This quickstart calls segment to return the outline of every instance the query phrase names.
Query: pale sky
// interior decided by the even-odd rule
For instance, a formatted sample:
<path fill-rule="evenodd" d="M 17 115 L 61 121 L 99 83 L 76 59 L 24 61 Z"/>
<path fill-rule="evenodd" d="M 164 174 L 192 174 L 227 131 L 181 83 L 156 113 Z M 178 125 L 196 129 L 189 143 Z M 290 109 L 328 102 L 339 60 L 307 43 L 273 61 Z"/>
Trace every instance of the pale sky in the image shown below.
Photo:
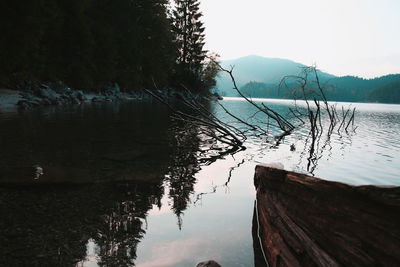
<path fill-rule="evenodd" d="M 338 76 L 353 75 L 369 78 L 392 73 L 400 73 L 400 0 L 228 0 L 200 0 L 203 15 L 202 19 L 206 28 L 206 49 L 220 54 L 222 59 L 232 59 L 249 55 L 257 55 L 267 57 L 285 58 L 307 65 L 316 64 L 321 70 Z"/>

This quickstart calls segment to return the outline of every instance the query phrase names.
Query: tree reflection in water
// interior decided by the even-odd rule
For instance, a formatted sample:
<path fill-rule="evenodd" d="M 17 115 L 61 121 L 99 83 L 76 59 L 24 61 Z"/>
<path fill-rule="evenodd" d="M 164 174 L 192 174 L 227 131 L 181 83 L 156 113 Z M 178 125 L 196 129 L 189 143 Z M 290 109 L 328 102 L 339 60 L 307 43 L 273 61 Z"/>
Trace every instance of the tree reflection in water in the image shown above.
<path fill-rule="evenodd" d="M 174 149 L 170 159 L 170 162 L 166 180 L 169 186 L 169 197 L 172 201 L 172 206 L 171 208 L 177 217 L 179 230 L 183 223 L 182 215 L 192 201 L 194 192 L 194 186 L 196 183 L 196 173 L 199 172 L 202 166 L 209 165 L 217 160 L 229 155 L 233 155 L 242 149 L 238 147 L 228 147 L 224 144 L 220 143 L 214 139 L 202 134 L 200 129 L 187 124 L 183 124 L 173 131 L 174 137 L 170 140 L 174 140 Z M 194 199 L 194 203 L 199 200 Z M 201 197 L 200 193 L 197 198 Z M 230 182 L 228 181 L 225 186 Z"/>
<path fill-rule="evenodd" d="M 0 186 L 0 266 L 73 266 L 85 262 L 88 240 L 92 240 L 96 246 L 97 264 L 104 266 L 132 266 L 136 258 L 136 248 L 146 231 L 146 215 L 153 205 L 160 207 L 166 185 L 169 190 L 168 197 L 171 201 L 171 209 L 177 217 L 178 227 L 182 228 L 184 213 L 192 202 L 201 198 L 205 193 L 195 194 L 196 173 L 205 165 L 209 165 L 222 157 L 238 152 L 200 134 L 199 128 L 180 123 L 170 124 L 166 120 L 162 126 L 151 125 L 151 129 L 142 136 L 120 138 L 107 131 L 99 131 L 100 137 L 108 142 L 97 142 L 91 150 L 84 145 L 92 144 L 93 128 L 86 139 L 81 136 L 83 131 L 71 135 L 69 142 L 52 141 L 60 147 L 59 151 L 68 151 L 67 159 L 64 152 L 51 163 L 55 165 L 71 159 L 77 162 L 75 168 L 84 168 L 87 162 L 95 175 L 102 175 L 106 178 L 121 177 L 128 177 L 139 169 L 143 175 L 142 180 L 148 181 L 144 175 L 150 171 L 161 178 L 152 179 L 153 182 L 139 182 L 134 179 L 130 182 L 71 186 L 51 186 L 7 188 Z M 313 150 L 309 149 L 309 142 L 304 145 L 304 158 L 311 162 L 309 166 L 311 173 L 324 151 L 331 149 L 329 136 L 326 140 L 317 138 Z M 36 131 L 40 132 L 37 151 L 41 151 L 42 145 L 53 151 L 43 127 Z M 233 170 L 249 159 L 245 158 L 230 169 L 226 183 L 219 186 L 228 187 Z M 60 136 L 70 125 L 63 126 L 66 121 L 59 119 L 60 132 L 54 130 L 54 136 Z M 11 154 L 10 159 L 20 159 L 20 155 L 27 155 L 27 150 L 17 154 Z M 264 143 L 265 151 L 281 144 L 277 143 Z M 49 155 L 54 155 L 51 151 L 47 153 L 39 153 L 43 159 L 48 159 Z M 84 150 L 90 151 L 96 156 L 85 158 Z M 79 127 L 84 128 L 86 121 L 93 121 L 93 117 L 82 121 Z M 123 132 L 127 135 L 138 130 L 130 128 Z M 104 122 L 102 117 L 102 124 L 113 126 L 114 120 Z M 138 114 L 150 114 L 139 109 Z M 37 162 L 38 154 L 31 156 Z M 132 125 L 145 125 L 140 121 Z M 132 112 L 125 113 L 127 120 Z M 16 129 L 12 134 L 23 132 Z M 143 141 L 143 145 L 138 145 L 138 140 Z M 215 186 L 209 193 L 217 191 Z M 119 153 L 127 150 L 133 153 Z M 129 124 L 122 120 L 124 127 Z M 144 118 L 145 123 L 151 119 Z M 79 143 L 77 137 L 83 138 Z M 11 161 L 6 158 L 5 163 Z"/>
<path fill-rule="evenodd" d="M 98 246 L 99 266 L 131 266 L 136 257 L 136 246 L 145 233 L 143 223 L 146 217 L 147 212 L 154 204 L 159 206 L 163 191 L 161 184 L 136 183 L 131 185 L 114 185 L 108 184 L 72 187 L 58 186 L 16 189 L 2 188 L 0 192 L 0 211 L 2 215 L 0 222 L 0 256 L 0 266 L 73 266 L 86 257 L 86 245 L 89 239 L 93 239 Z"/>
<path fill-rule="evenodd" d="M 152 205 L 156 205 L 160 206 L 163 190 L 160 184 L 154 185 L 141 185 L 135 184 L 122 187 L 120 193 L 124 196 L 123 200 L 115 202 L 113 207 L 108 214 L 103 216 L 103 223 L 99 226 L 95 240 L 99 248 L 98 252 L 100 259 L 99 266 L 126 266 L 133 265 L 136 258 L 136 251 L 137 245 L 143 237 L 145 233 L 144 225 L 148 210 L 152 209 Z"/>
<path fill-rule="evenodd" d="M 171 132 L 175 133 L 174 140 L 174 151 L 170 159 L 171 161 L 166 178 L 169 185 L 169 197 L 172 201 L 172 211 L 177 215 L 179 229 L 181 229 L 183 221 L 182 220 L 183 211 L 187 208 L 191 195 L 194 191 L 194 185 L 196 181 L 195 175 L 200 169 L 197 159 L 197 153 L 200 141 L 197 135 L 197 130 L 194 128 L 187 128 L 184 126 L 180 129 Z"/>
<path fill-rule="evenodd" d="M 160 148 L 164 155 L 157 156 L 159 162 L 151 162 L 160 166 L 169 166 L 168 169 L 156 168 L 161 178 L 151 183 L 134 181 L 126 182 L 101 183 L 86 185 L 51 185 L 8 187 L 0 187 L 0 252 L 0 266 L 82 266 L 86 260 L 87 245 L 89 240 L 95 244 L 96 263 L 101 266 L 133 266 L 136 258 L 136 248 L 146 231 L 146 217 L 148 212 L 154 205 L 160 207 L 166 184 L 169 188 L 168 196 L 172 202 L 171 209 L 176 214 L 178 221 L 178 228 L 182 227 L 182 214 L 188 207 L 194 193 L 195 175 L 200 169 L 202 164 L 208 164 L 216 159 L 219 153 L 223 154 L 223 150 L 208 150 L 216 144 L 206 142 L 208 147 L 199 148 L 203 140 L 194 127 L 189 129 L 183 125 L 176 125 L 169 131 L 170 137 L 171 149 Z"/>

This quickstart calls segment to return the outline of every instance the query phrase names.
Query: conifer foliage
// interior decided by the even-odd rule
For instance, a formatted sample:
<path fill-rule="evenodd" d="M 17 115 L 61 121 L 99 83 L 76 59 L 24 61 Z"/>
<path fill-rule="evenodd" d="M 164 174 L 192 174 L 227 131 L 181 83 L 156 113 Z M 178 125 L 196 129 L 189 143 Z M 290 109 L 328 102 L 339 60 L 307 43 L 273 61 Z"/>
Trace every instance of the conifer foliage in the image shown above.
<path fill-rule="evenodd" d="M 204 48 L 205 42 L 205 36 L 204 32 L 205 28 L 201 20 L 202 14 L 199 7 L 200 3 L 199 0 L 175 0 L 175 8 L 173 12 L 173 30 L 175 37 L 175 44 L 178 52 L 176 71 L 177 80 L 181 82 L 190 89 L 197 91 L 205 91 L 209 89 L 209 83 L 205 82 L 205 78 L 204 75 L 208 65 L 204 62 L 206 58 L 207 52 Z"/>
<path fill-rule="evenodd" d="M 192 90 L 199 91 L 213 84 L 214 70 L 211 65 L 205 63 L 206 52 L 203 48 L 205 43 L 204 27 L 200 19 L 202 15 L 199 8 L 200 0 L 175 0 L 176 7 L 169 17 L 169 0 L 41 0 L 19 0 L 17 1 L 0 1 L 0 87 L 15 88 L 29 81 L 41 83 L 51 81 L 61 81 L 73 88 L 85 90 L 101 90 L 111 83 L 118 83 L 122 90 L 130 91 L 153 87 L 155 81 L 159 88 L 172 87 L 176 89 L 182 88 L 181 84 Z"/>
<path fill-rule="evenodd" d="M 153 78 L 162 87 L 167 85 L 176 56 L 171 29 L 171 22 L 167 15 L 168 0 L 120 0 L 116 1 L 104 0 L 19 0 L 17 1 L 0 1 L 0 86 L 12 88 L 25 81 L 31 81 L 42 82 L 59 80 L 74 88 L 85 90 L 99 90 L 112 82 L 117 82 L 121 87 L 131 91 L 151 86 Z"/>
<path fill-rule="evenodd" d="M 185 68 L 196 73 L 200 73 L 202 69 L 202 63 L 207 53 L 203 49 L 205 43 L 204 38 L 204 28 L 203 24 L 200 20 L 202 14 L 199 9 L 199 0 L 175 0 L 176 8 L 173 13 L 174 15 L 174 27 L 175 39 L 178 50 L 178 62 L 184 65 Z"/>

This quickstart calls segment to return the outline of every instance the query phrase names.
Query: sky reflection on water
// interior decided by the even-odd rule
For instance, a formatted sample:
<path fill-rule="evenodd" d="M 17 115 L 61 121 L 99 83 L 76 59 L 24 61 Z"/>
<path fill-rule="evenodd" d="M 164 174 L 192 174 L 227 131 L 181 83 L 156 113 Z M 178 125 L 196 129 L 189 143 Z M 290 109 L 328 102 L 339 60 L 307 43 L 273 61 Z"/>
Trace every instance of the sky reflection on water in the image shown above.
<path fill-rule="evenodd" d="M 258 139 L 249 139 L 247 145 L 247 150 L 218 161 L 210 166 L 204 167 L 196 174 L 197 182 L 193 198 L 204 192 L 212 192 L 201 196 L 201 206 L 192 204 L 183 217 L 184 224 L 181 232 L 176 233 L 160 242 L 160 238 L 168 229 L 165 222 L 173 223 L 173 219 L 166 208 L 162 209 L 161 215 L 154 211 L 153 216 L 148 217 L 149 225 L 153 225 L 139 246 L 138 251 L 143 257 L 138 259 L 139 265 L 162 266 L 157 263 L 168 262 L 177 266 L 193 265 L 193 259 L 204 260 L 211 258 L 231 266 L 253 266 L 249 221 L 252 215 L 252 201 L 254 197 L 254 189 L 252 183 L 252 177 L 255 165 L 259 163 L 269 163 L 278 162 L 284 165 L 285 169 L 297 171 L 310 174 L 306 167 L 307 163 L 307 147 L 305 140 L 307 133 L 303 128 L 288 137 L 277 147 L 271 148 L 271 144 L 263 142 Z M 356 122 L 357 128 L 355 133 L 343 134 L 334 133 L 325 149 L 321 152 L 313 174 L 326 179 L 340 181 L 358 185 L 365 184 L 400 185 L 399 139 L 396 134 L 400 131 L 400 105 L 350 104 L 357 109 Z M 243 101 L 230 99 L 222 103 L 227 107 L 241 114 L 244 110 L 251 111 L 250 107 Z M 233 169 L 231 181 L 228 187 L 221 186 L 224 182 L 230 170 L 244 159 L 244 163 L 237 168 Z M 163 260 L 153 255 L 172 255 Z M 283 101 L 272 99 L 271 104 L 278 105 Z M 295 144 L 297 151 L 290 151 L 290 144 Z M 147 253 L 147 248 L 160 248 Z M 179 248 L 185 247 L 184 254 Z M 181 246 L 175 246 L 176 242 L 180 242 Z M 288 101 L 283 100 L 284 104 L 288 106 Z M 179 241 L 174 241 L 178 235 Z M 233 260 L 232 255 L 238 257 Z M 217 242 L 223 239 L 223 243 Z"/>
<path fill-rule="evenodd" d="M 274 145 L 274 139 L 249 138 L 246 144 L 247 149 L 220 159 L 209 165 L 199 164 L 201 158 L 208 154 L 196 152 L 201 147 L 206 148 L 194 129 L 186 135 L 187 129 L 181 125 L 172 124 L 165 109 L 156 104 L 134 103 L 108 103 L 70 108 L 43 109 L 23 114 L 13 114 L 11 119 L 5 114 L 0 117 L 1 139 L 9 141 L 3 145 L 2 178 L 6 176 L 10 166 L 17 168 L 42 162 L 67 168 L 88 169 L 92 174 L 109 177 L 115 177 L 140 170 L 139 176 L 151 167 L 153 176 L 165 177 L 152 183 L 134 182 L 129 186 L 119 183 L 114 186 L 48 188 L 29 190 L 19 190 L 0 188 L 0 200 L 6 200 L 0 206 L 3 218 L 0 222 L 3 229 L 0 233 L 3 240 L 11 240 L 3 250 L 11 254 L 3 259 L 9 266 L 23 259 L 18 253 L 23 253 L 29 262 L 43 262 L 36 254 L 44 254 L 45 262 L 57 262 L 66 265 L 78 262 L 78 266 L 95 266 L 106 263 L 124 263 L 133 262 L 138 266 L 193 266 L 201 260 L 213 259 L 225 266 L 251 266 L 255 264 L 252 231 L 253 208 L 255 196 L 253 181 L 255 164 L 280 162 L 287 169 L 311 174 L 308 159 L 307 131 L 304 127 L 284 138 L 278 146 Z M 398 137 L 400 130 L 400 105 L 353 104 L 356 109 L 356 131 L 347 135 L 334 132 L 327 144 L 323 138 L 318 149 L 318 158 L 311 164 L 313 176 L 355 184 L 400 185 L 400 141 Z M 236 114 L 252 114 L 252 109 L 245 102 L 227 98 L 222 103 Z M 267 102 L 277 109 L 285 110 L 290 103 L 286 99 Z M 119 255 L 115 250 L 120 244 L 127 244 L 127 250 L 122 249 Z M 211 107 L 222 118 L 226 117 L 216 105 Z M 46 247 L 32 247 L 40 240 L 45 240 Z M 294 152 L 289 148 L 293 144 L 297 147 Z M 19 229 L 10 231 L 11 224 Z M 61 240 L 52 240 L 56 234 Z M 24 220 L 26 214 L 32 219 Z M 59 244 L 66 244 L 68 248 L 64 248 Z"/>

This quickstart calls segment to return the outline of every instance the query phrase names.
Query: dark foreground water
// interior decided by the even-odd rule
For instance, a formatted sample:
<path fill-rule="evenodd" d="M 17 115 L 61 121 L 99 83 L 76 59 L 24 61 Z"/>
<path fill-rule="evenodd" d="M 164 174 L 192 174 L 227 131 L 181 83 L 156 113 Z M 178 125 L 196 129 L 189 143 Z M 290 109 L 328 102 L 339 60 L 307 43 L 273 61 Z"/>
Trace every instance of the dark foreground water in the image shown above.
<path fill-rule="evenodd" d="M 300 129 L 277 144 L 274 139 L 248 138 L 246 150 L 216 160 L 216 151 L 208 151 L 210 144 L 203 141 L 197 129 L 170 121 L 168 109 L 156 103 L 105 103 L 66 107 L 44 108 L 22 113 L 14 112 L 0 113 L 0 247 L 0 266 L 146 266 L 193 266 L 201 260 L 213 259 L 225 266 L 263 266 L 252 234 L 254 198 L 253 176 L 255 164 L 279 162 L 287 169 L 312 174 L 318 177 L 355 184 L 400 185 L 400 105 L 352 104 L 356 109 L 356 130 L 348 134 L 334 132 L 330 139 L 320 138 L 315 154 L 310 155 L 306 129 Z M 252 109 L 243 101 L 227 99 L 222 103 L 237 114 L 252 114 Z M 291 102 L 287 101 L 267 100 L 274 108 L 284 111 Z M 32 174 L 32 166 L 42 166 L 44 174 L 37 179 L 44 184 L 38 185 Z M 223 119 L 225 113 L 212 103 L 211 108 Z M 292 144 L 297 148 L 294 152 L 289 148 Z"/>

